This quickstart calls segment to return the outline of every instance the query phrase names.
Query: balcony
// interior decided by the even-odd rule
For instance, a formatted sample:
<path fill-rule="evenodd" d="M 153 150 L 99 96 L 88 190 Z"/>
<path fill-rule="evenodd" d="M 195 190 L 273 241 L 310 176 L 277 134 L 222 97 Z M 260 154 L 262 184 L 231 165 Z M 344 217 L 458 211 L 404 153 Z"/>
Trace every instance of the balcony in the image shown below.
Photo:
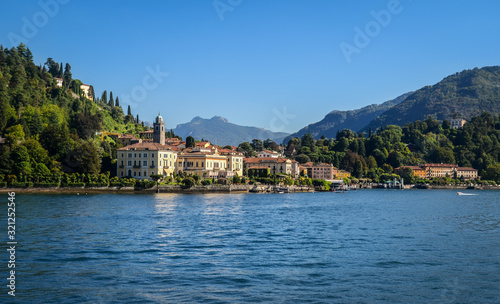
<path fill-rule="evenodd" d="M 141 165 L 134 165 L 133 168 L 138 169 L 142 168 L 141 167 Z"/>
<path fill-rule="evenodd" d="M 126 166 L 122 165 L 119 165 L 119 168 L 124 168 Z"/>
<path fill-rule="evenodd" d="M 151 165 L 150 168 L 156 168 L 156 166 L 155 165 Z"/>

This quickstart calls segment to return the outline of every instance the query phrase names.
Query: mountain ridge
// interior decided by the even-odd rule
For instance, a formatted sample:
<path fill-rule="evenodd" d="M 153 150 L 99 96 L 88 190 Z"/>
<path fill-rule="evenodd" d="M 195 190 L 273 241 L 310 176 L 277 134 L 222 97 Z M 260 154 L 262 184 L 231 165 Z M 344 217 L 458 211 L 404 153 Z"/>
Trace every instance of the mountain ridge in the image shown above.
<path fill-rule="evenodd" d="M 180 136 L 185 139 L 187 136 L 191 136 L 198 140 L 203 139 L 208 140 L 212 143 L 218 145 L 229 145 L 236 146 L 243 142 L 250 142 L 254 139 L 259 139 L 263 140 L 270 139 L 280 144 L 285 136 L 286 137 L 290 133 L 280 132 L 275 132 L 261 128 L 250 126 L 243 126 L 232 123 L 227 119 L 221 116 L 213 116 L 212 118 L 206 119 L 199 116 L 196 116 L 189 122 L 177 125 L 174 131 L 175 134 Z"/>
<path fill-rule="evenodd" d="M 336 110 L 330 111 L 321 121 L 311 124 L 288 136 L 284 140 L 285 145 L 291 138 L 300 137 L 309 132 L 313 135 L 315 139 L 319 139 L 323 135 L 328 138 L 335 137 L 337 132 L 347 128 L 357 132 L 367 125 L 372 120 L 390 108 L 404 101 L 412 92 L 408 92 L 388 101 L 378 104 L 373 104 L 357 109 L 344 111 Z"/>

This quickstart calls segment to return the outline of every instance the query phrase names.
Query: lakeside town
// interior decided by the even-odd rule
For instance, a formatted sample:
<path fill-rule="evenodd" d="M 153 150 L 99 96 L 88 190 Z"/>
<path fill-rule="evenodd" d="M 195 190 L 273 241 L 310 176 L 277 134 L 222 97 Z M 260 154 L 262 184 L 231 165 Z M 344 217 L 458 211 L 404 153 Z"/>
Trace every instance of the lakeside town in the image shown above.
<path fill-rule="evenodd" d="M 282 187 L 288 191 L 322 191 L 365 188 L 496 187 L 500 181 L 499 144 L 500 115 L 476 108 L 474 117 L 463 112 L 429 115 L 423 120 L 413 120 L 404 124 L 375 124 L 376 119 L 362 128 L 336 128 L 336 135 L 332 129 L 309 132 L 301 130 L 275 142 L 271 139 L 257 138 L 234 145 L 239 139 L 233 140 L 231 145 L 215 144 L 209 140 L 215 136 L 213 132 L 204 139 L 184 134 L 185 139 L 166 128 L 164 119 L 159 113 L 151 125 L 132 113 L 130 104 L 125 112 L 117 95 L 105 90 L 97 98 L 93 86 L 73 78 L 70 65 L 56 62 L 50 57 L 44 65 L 35 66 L 31 50 L 21 43 L 17 48 L 7 49 L 0 46 L 0 59 L 4 76 L 0 88 L 9 98 L 0 98 L 4 110 L 0 116 L 0 190 L 4 191 L 13 188 L 34 191 L 75 188 L 118 190 L 158 190 L 185 191 L 189 189 L 217 191 L 227 187 L 244 191 L 254 190 L 259 192 Z M 457 82 L 457 78 L 472 79 L 496 73 L 497 66 L 460 72 L 442 81 L 448 86 Z M 31 72 L 18 79 L 10 75 L 16 73 L 16 66 Z M 412 94 L 407 94 L 400 100 L 417 98 L 429 87 Z M 219 143 L 228 142 L 231 134 L 226 132 L 217 139 Z"/>

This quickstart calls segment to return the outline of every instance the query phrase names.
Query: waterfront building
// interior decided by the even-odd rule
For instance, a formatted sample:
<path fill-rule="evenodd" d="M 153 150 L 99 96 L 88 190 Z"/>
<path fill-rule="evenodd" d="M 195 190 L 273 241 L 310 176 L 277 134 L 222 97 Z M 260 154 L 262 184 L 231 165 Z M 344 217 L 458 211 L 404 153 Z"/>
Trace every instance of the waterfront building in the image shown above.
<path fill-rule="evenodd" d="M 176 168 L 176 172 L 179 173 L 184 172 L 190 174 L 195 174 L 203 178 L 229 178 L 234 176 L 235 172 L 227 170 L 228 166 L 228 158 L 215 152 L 210 149 L 202 148 L 195 148 L 191 149 L 187 149 L 179 153 L 178 156 Z"/>
<path fill-rule="evenodd" d="M 251 167 L 266 167 L 270 169 L 270 175 L 279 174 L 287 174 L 296 179 L 299 175 L 299 166 L 298 162 L 290 160 L 291 159 L 270 157 L 264 158 L 260 158 L 246 158 L 243 160 L 245 169 L 247 170 Z"/>
<path fill-rule="evenodd" d="M 331 164 L 326 164 L 322 163 L 314 164 L 313 162 L 309 162 L 302 165 L 302 166 L 306 171 L 307 169 L 307 177 L 315 179 L 332 180 L 337 176 L 338 170 Z"/>
<path fill-rule="evenodd" d="M 346 178 L 351 178 L 351 173 L 347 171 L 343 170 L 337 170 L 336 179 L 341 179 L 345 177 Z"/>
<path fill-rule="evenodd" d="M 436 178 L 449 177 L 453 178 L 454 176 L 454 172 L 456 172 L 457 165 L 453 164 L 425 164 L 420 166 L 425 170 L 427 179 Z"/>
<path fill-rule="evenodd" d="M 243 176 L 243 161 L 244 157 L 243 153 L 234 150 L 224 149 L 219 149 L 218 152 L 222 155 L 227 157 L 227 170 L 233 172 L 239 176 Z"/>
<path fill-rule="evenodd" d="M 406 168 L 411 168 L 413 171 L 413 175 L 418 178 L 422 179 L 426 179 L 427 178 L 427 174 L 426 171 L 423 167 L 419 166 L 404 166 L 400 167 L 394 169 L 398 173 L 400 173 L 401 169 Z"/>
<path fill-rule="evenodd" d="M 126 146 L 117 150 L 117 173 L 118 177 L 133 177 L 139 179 L 149 179 L 152 174 L 156 175 L 171 176 L 175 171 L 175 166 L 177 159 L 177 152 L 170 149 L 169 146 L 151 142 L 143 142 Z"/>

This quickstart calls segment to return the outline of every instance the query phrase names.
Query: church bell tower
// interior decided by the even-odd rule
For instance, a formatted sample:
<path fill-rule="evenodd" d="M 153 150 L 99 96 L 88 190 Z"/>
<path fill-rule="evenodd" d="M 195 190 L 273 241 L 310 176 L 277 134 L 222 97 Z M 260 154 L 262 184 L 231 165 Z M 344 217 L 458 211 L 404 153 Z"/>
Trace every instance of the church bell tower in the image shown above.
<path fill-rule="evenodd" d="M 165 143 L 165 124 L 162 117 L 159 112 L 153 125 L 154 130 L 153 133 L 153 142 L 162 144 L 163 146 Z"/>

